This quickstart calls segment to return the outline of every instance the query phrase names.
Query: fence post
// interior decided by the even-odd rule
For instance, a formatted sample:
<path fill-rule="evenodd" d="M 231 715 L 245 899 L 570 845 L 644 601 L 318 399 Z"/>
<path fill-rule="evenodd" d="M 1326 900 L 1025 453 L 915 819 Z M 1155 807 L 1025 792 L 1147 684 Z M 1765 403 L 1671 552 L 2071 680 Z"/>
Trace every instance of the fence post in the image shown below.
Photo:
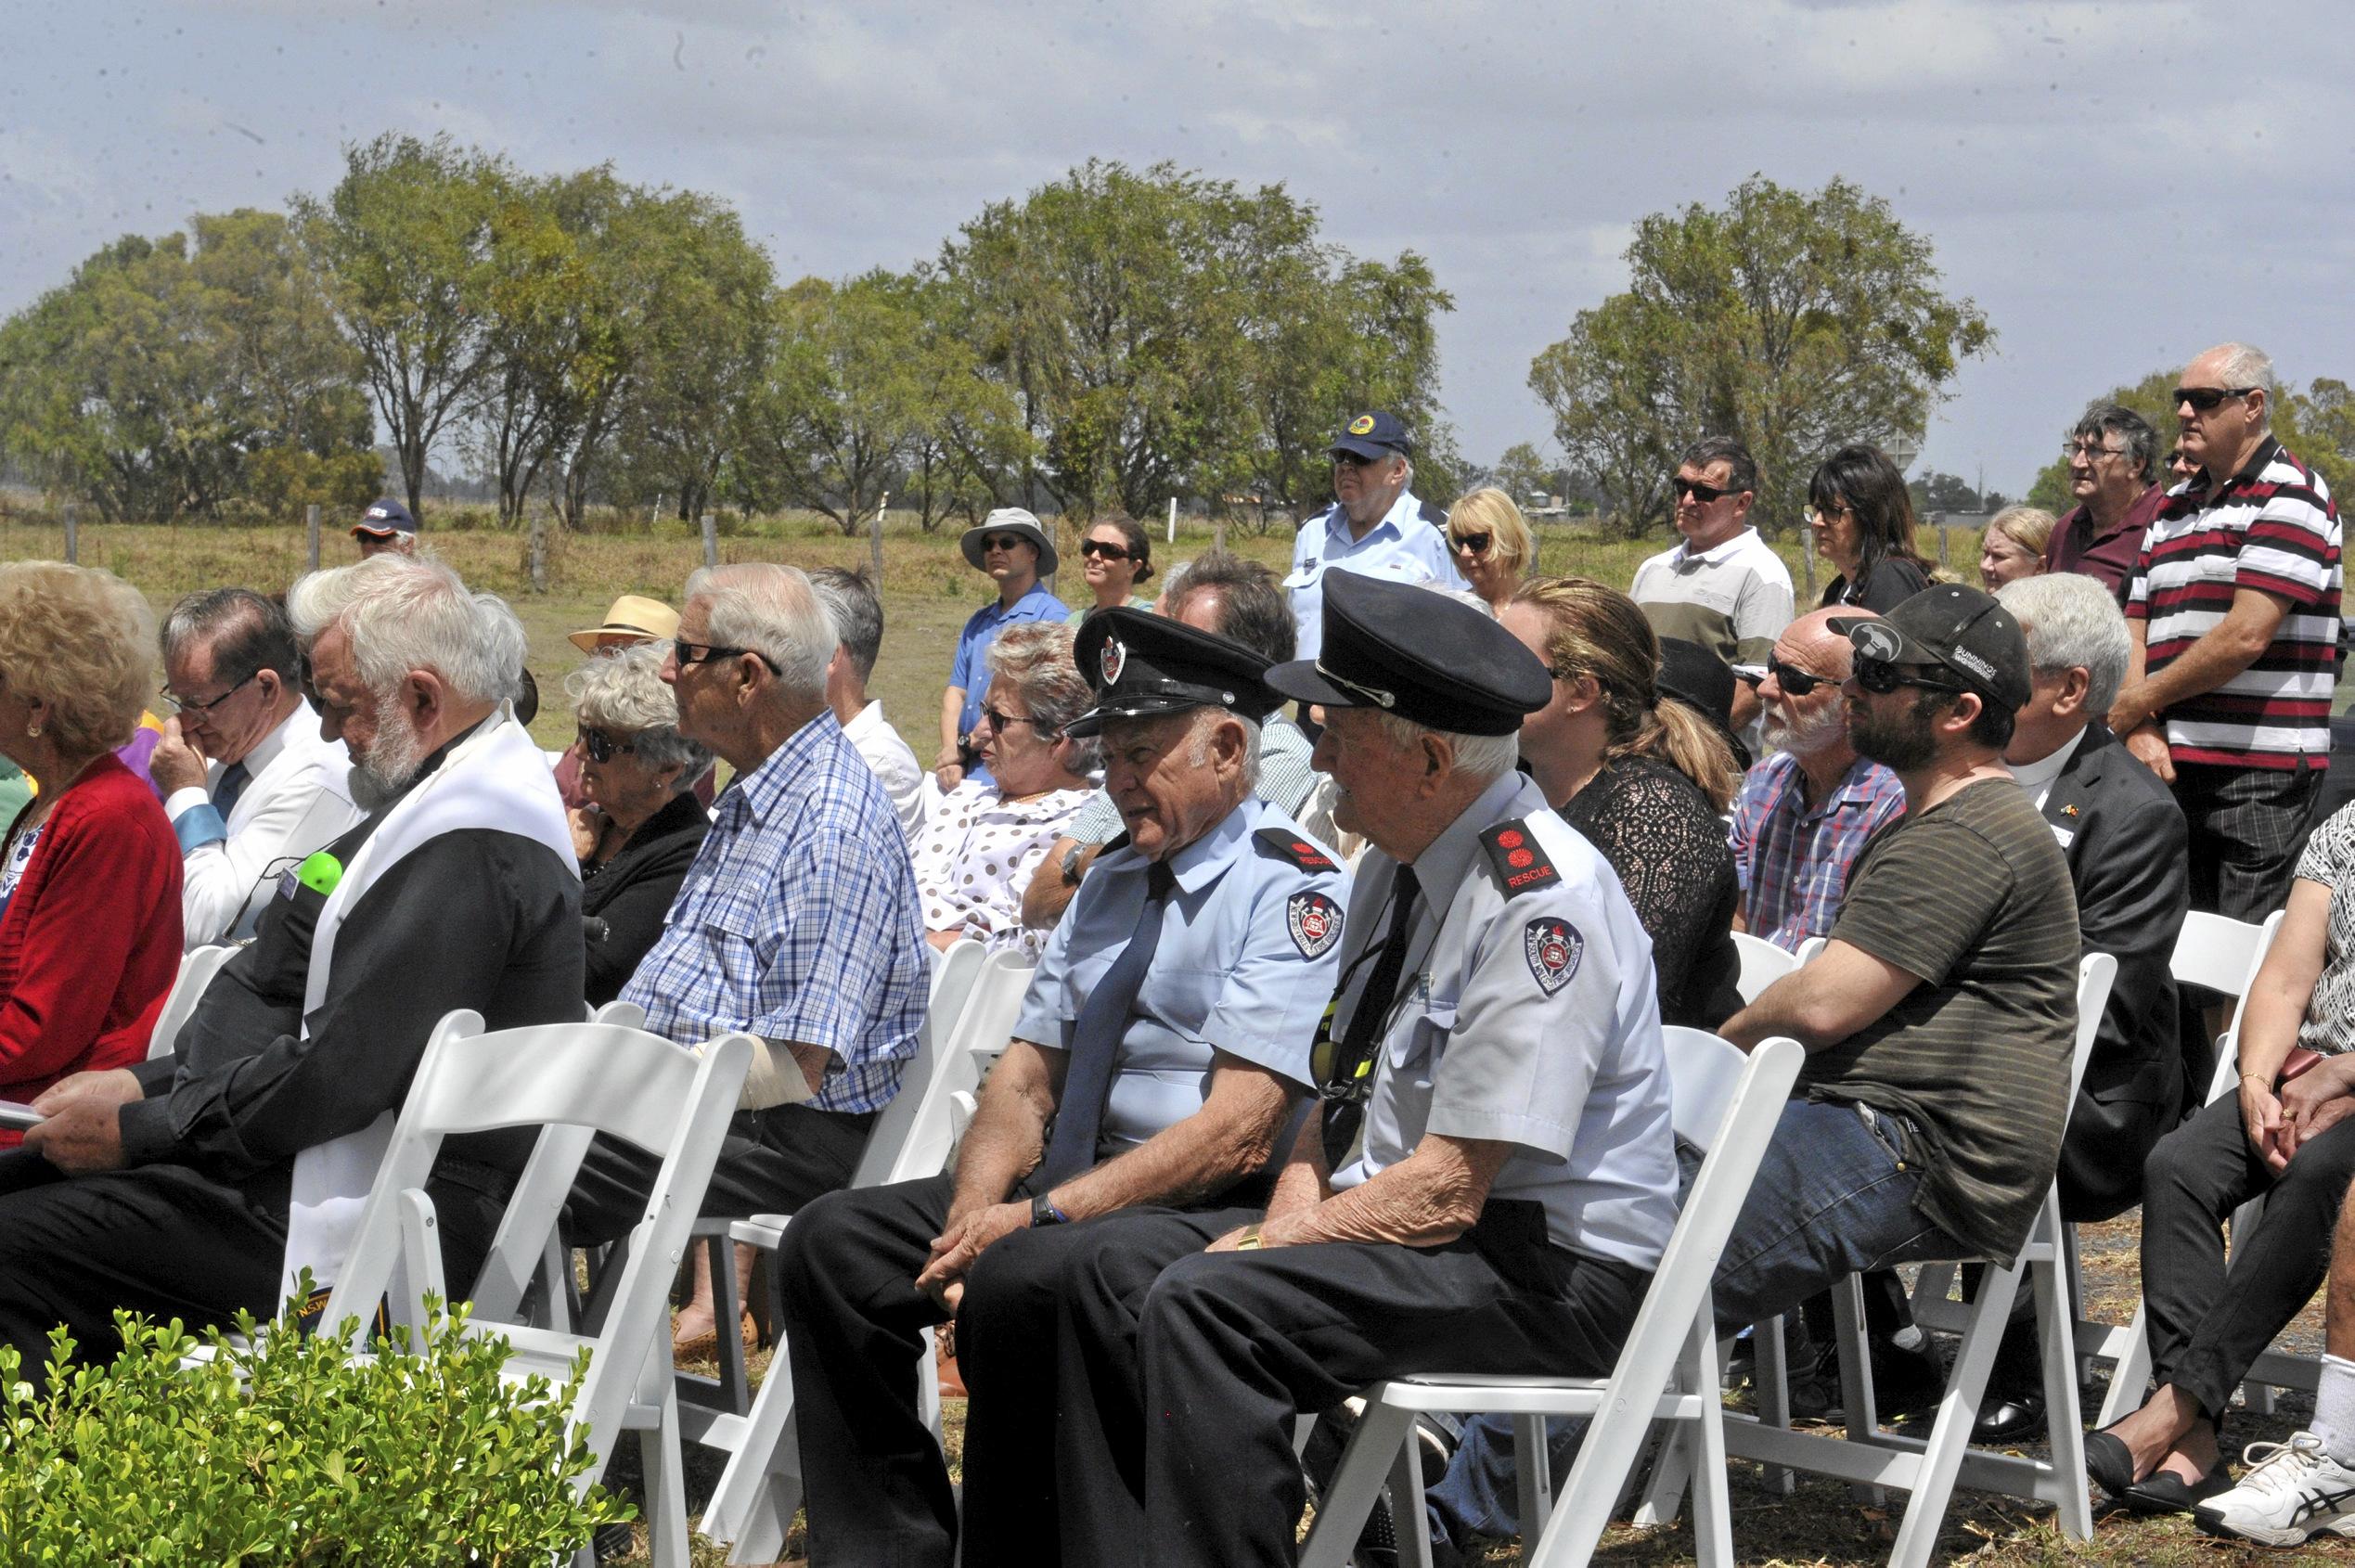
<path fill-rule="evenodd" d="M 883 529 L 889 496 L 887 490 L 882 495 L 871 522 L 870 537 L 873 585 L 880 592 L 883 580 Z"/>
<path fill-rule="evenodd" d="M 1174 546 L 1176 534 L 1178 502 L 1174 495 L 1168 501 L 1166 542 Z"/>
<path fill-rule="evenodd" d="M 705 567 L 716 567 L 718 563 L 717 539 L 714 514 L 706 512 L 700 518 Z"/>
<path fill-rule="evenodd" d="M 320 508 L 317 504 L 308 504 L 305 508 L 308 570 L 313 573 L 321 570 L 321 538 Z"/>
<path fill-rule="evenodd" d="M 78 506 L 72 502 L 66 502 L 63 514 L 64 538 L 64 556 L 68 563 L 78 563 Z"/>
<path fill-rule="evenodd" d="M 1212 548 L 1215 552 L 1224 553 L 1226 549 L 1226 521 L 1223 512 L 1216 519 L 1214 525 L 1214 537 Z"/>

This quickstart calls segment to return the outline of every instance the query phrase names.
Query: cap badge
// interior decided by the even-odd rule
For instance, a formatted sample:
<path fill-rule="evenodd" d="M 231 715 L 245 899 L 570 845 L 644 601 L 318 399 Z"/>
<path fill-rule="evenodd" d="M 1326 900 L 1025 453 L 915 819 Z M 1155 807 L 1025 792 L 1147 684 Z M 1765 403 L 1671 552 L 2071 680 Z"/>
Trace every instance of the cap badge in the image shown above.
<path fill-rule="evenodd" d="M 1124 669 L 1127 654 L 1125 644 L 1115 638 L 1108 638 L 1100 649 L 1100 670 L 1103 685 L 1109 687 L 1117 683 Z"/>
<path fill-rule="evenodd" d="M 1854 629 L 1851 640 L 1858 652 L 1885 662 L 1893 662 L 1898 657 L 1901 645 L 1896 634 L 1881 623 L 1869 622 Z"/>
<path fill-rule="evenodd" d="M 1354 436 L 1363 436 L 1371 433 L 1374 430 L 1375 421 L 1371 414 L 1362 414 L 1352 420 L 1347 428 L 1348 433 Z"/>
<path fill-rule="evenodd" d="M 1340 938 L 1343 925 L 1342 913 L 1337 904 L 1327 895 L 1313 891 L 1293 893 L 1287 903 L 1287 920 L 1290 938 L 1304 958 L 1316 959 L 1331 950 Z"/>
<path fill-rule="evenodd" d="M 1576 930 L 1562 918 L 1550 916 L 1530 919 L 1525 930 L 1525 955 L 1533 976 L 1547 996 L 1558 993 L 1575 976 L 1583 954 L 1583 939 Z"/>

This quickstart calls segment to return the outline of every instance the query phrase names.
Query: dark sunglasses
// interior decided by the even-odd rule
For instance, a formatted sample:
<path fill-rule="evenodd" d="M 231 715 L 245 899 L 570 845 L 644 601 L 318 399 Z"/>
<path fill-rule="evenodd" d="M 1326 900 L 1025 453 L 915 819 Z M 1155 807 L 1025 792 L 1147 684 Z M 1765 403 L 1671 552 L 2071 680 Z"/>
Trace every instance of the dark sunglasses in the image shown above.
<path fill-rule="evenodd" d="M 755 658 L 773 674 L 778 674 L 776 666 L 763 654 L 753 649 L 718 645 L 706 645 L 679 640 L 674 643 L 676 663 L 681 668 L 705 663 L 714 660 L 749 656 Z"/>
<path fill-rule="evenodd" d="M 1110 560 L 1124 560 L 1130 558 L 1130 552 L 1124 545 L 1090 539 L 1082 541 L 1078 546 L 1079 552 L 1083 557 L 1099 556 Z"/>
<path fill-rule="evenodd" d="M 983 544 L 984 550 L 994 549 L 1010 551 L 1019 546 L 1030 544 L 1029 540 L 1023 536 L 1011 534 L 985 535 Z"/>
<path fill-rule="evenodd" d="M 1455 549 L 1477 555 L 1485 554 L 1492 544 L 1493 535 L 1488 533 L 1459 534 L 1452 536 L 1452 545 Z"/>
<path fill-rule="evenodd" d="M 1854 659 L 1854 676 L 1863 690 L 1877 695 L 1885 695 L 1906 686 L 1960 694 L 1972 689 L 1960 684 L 1931 678 L 1922 670 L 1872 658 L 1860 653 Z"/>
<path fill-rule="evenodd" d="M 1010 715 L 992 707 L 985 706 L 979 716 L 989 725 L 994 731 L 1003 734 L 1015 725 L 1028 725 L 1040 731 L 1042 737 L 1048 737 L 1052 733 L 1039 726 L 1037 721 L 1033 718 Z"/>
<path fill-rule="evenodd" d="M 1387 457 L 1368 457 L 1353 452 L 1335 452 L 1331 455 L 1335 467 L 1361 468 L 1372 466 L 1388 461 Z"/>
<path fill-rule="evenodd" d="M 634 739 L 626 741 L 617 740 L 603 728 L 582 727 L 577 730 L 577 744 L 590 760 L 600 765 L 608 763 L 618 753 L 637 754 L 637 749 Z"/>
<path fill-rule="evenodd" d="M 2205 413 L 2216 409 L 2228 398 L 2244 397 L 2261 389 L 2254 387 L 2226 388 L 2222 389 L 2178 387 L 2172 392 L 2173 405 L 2188 404 L 2197 412 Z"/>
<path fill-rule="evenodd" d="M 1795 698 L 1803 698 L 1813 692 L 1819 686 L 1834 683 L 1834 677 L 1811 673 L 1783 663 L 1770 654 L 1766 664 L 1766 672 L 1776 681 L 1782 691 Z"/>
<path fill-rule="evenodd" d="M 1702 505 L 1711 504 L 1727 496 L 1743 493 L 1735 489 L 1718 487 L 1676 476 L 1671 482 L 1679 498 L 1689 497 Z"/>

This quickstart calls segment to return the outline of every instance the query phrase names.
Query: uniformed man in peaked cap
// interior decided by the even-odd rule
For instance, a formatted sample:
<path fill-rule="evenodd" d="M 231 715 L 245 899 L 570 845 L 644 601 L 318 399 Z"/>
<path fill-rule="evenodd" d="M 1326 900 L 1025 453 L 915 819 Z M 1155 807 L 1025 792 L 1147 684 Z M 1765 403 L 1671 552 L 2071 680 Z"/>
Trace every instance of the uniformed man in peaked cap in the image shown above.
<path fill-rule="evenodd" d="M 1674 1224 L 1677 1172 L 1649 942 L 1609 867 L 1512 766 L 1521 718 L 1548 700 L 1551 683 L 1534 655 L 1479 609 L 1426 589 L 1344 573 L 1327 580 L 1320 656 L 1269 672 L 1276 692 L 1328 710 L 1316 760 L 1341 790 L 1335 823 L 1371 841 L 1355 876 L 1335 1002 L 1318 1051 L 1322 1116 L 1362 1121 L 1362 1150 L 1329 1176 L 1318 1115 L 1299 1133 L 1265 1215 L 1222 1231 L 1212 1215 L 1184 1216 L 1208 1248 L 1154 1271 L 1066 1272 L 1058 1331 L 1081 1341 L 1058 1390 L 1067 1409 L 1091 1409 L 1106 1455 L 1062 1477 L 1062 1561 L 1212 1566 L 1289 1562 L 1304 1494 L 1291 1444 L 1294 1415 L 1330 1408 L 1374 1380 L 1430 1369 L 1596 1375 L 1611 1369 Z"/>
<path fill-rule="evenodd" d="M 1316 658 L 1323 627 L 1322 606 L 1325 585 L 1332 572 L 1353 572 L 1401 583 L 1431 583 L 1461 590 L 1469 587 L 1456 565 L 1446 533 L 1447 512 L 1411 494 L 1413 444 L 1405 425 L 1392 413 L 1372 410 L 1352 418 L 1329 446 L 1335 500 L 1325 511 L 1305 521 L 1297 532 L 1292 572 L 1284 582 L 1296 622 L 1298 652 L 1305 659 Z"/>
<path fill-rule="evenodd" d="M 1100 699 L 1070 727 L 1104 739 L 1107 784 L 1126 829 L 1103 853 L 1049 943 L 1004 1054 L 990 1073 L 952 1176 L 830 1195 L 798 1213 L 782 1243 L 780 1310 L 791 1355 L 812 1564 L 949 1564 L 958 1546 L 959 1510 L 938 1446 L 918 1415 L 916 1369 L 921 1335 L 954 1313 L 959 1365 L 972 1396 L 964 1449 L 963 1563 L 1054 1562 L 1059 1455 L 1100 1456 L 1096 1410 L 1059 1395 L 1068 1349 L 1055 1334 L 1059 1282 L 1068 1270 L 1156 1266 L 1259 1215 L 1313 1085 L 1312 1045 L 1335 978 L 1344 926 L 1343 873 L 1287 814 L 1254 796 L 1259 720 L 1276 706 L 1262 656 L 1218 636 L 1124 607 L 1095 615 L 1076 638 L 1075 658 Z"/>

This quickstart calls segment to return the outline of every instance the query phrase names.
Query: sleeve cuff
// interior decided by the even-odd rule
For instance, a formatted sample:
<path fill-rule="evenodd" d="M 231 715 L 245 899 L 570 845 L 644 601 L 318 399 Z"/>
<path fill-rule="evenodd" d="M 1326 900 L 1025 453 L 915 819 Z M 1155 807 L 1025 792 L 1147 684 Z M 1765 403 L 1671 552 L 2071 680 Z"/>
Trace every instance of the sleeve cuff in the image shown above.
<path fill-rule="evenodd" d="M 173 816 L 173 829 L 185 855 L 209 843 L 225 842 L 227 836 L 225 823 L 214 806 L 199 796 L 199 802 Z M 175 801 L 187 790 L 174 795 Z"/>
<path fill-rule="evenodd" d="M 177 1063 L 174 1056 L 166 1055 L 135 1062 L 126 1068 L 139 1084 L 145 1096 L 154 1098 L 169 1091 L 176 1080 Z"/>
<path fill-rule="evenodd" d="M 164 1161 L 176 1150 L 178 1140 L 171 1123 L 169 1097 L 160 1097 L 125 1103 L 118 1109 L 119 1132 L 126 1165 L 141 1165 Z"/>

